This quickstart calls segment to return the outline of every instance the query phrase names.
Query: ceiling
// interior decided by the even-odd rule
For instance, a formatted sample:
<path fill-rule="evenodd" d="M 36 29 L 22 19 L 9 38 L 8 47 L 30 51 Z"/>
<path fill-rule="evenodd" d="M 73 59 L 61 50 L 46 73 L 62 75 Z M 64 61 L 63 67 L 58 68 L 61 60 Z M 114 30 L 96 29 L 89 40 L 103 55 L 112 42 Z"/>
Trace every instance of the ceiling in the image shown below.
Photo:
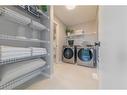
<path fill-rule="evenodd" d="M 68 10 L 65 6 L 54 6 L 54 15 L 59 18 L 62 22 L 68 26 L 70 26 L 83 23 L 86 22 L 96 19 L 97 11 L 97 6 L 92 6 L 88 5 L 90 6 L 76 6 L 76 8 L 72 10 Z"/>

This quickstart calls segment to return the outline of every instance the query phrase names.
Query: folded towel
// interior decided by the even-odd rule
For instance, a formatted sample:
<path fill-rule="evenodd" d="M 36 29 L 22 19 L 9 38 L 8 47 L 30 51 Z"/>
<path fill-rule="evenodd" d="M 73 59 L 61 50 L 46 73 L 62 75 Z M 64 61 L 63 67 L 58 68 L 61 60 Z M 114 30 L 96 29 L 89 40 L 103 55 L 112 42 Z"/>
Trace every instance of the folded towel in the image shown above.
<path fill-rule="evenodd" d="M 8 64 L 3 66 L 2 70 L 1 77 L 0 85 L 2 85 L 10 81 L 23 75 L 30 72 L 35 70 L 39 68 L 44 66 L 46 63 L 44 60 L 40 59 L 35 59 L 33 60 L 25 61 L 12 64 Z"/>
<path fill-rule="evenodd" d="M 32 47 L 28 48 L 20 47 L 4 46 L 0 46 L 0 54 L 1 52 L 0 60 L 8 60 L 12 58 L 12 59 L 17 58 L 22 58 L 27 57 L 40 55 L 47 54 L 47 52 L 46 48 L 42 48 Z"/>

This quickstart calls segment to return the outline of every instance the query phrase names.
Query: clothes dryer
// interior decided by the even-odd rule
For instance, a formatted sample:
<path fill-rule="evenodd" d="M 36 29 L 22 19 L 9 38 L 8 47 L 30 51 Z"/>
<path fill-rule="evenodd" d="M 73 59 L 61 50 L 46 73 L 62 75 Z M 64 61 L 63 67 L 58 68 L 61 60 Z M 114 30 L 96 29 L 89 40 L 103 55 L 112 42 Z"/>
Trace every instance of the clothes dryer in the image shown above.
<path fill-rule="evenodd" d="M 95 46 L 90 45 L 92 46 L 86 47 L 88 46 L 78 46 L 77 49 L 77 64 L 80 65 L 86 66 L 89 67 L 96 67 L 96 51 L 94 47 Z"/>

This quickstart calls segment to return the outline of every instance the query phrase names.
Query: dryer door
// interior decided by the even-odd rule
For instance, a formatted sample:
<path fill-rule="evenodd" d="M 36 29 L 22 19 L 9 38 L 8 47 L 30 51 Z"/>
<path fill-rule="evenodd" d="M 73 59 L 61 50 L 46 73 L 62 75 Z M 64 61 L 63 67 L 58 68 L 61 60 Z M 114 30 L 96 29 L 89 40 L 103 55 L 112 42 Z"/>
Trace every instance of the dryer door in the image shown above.
<path fill-rule="evenodd" d="M 63 52 L 63 56 L 67 59 L 71 59 L 74 55 L 74 53 L 72 49 L 70 48 L 65 48 Z"/>
<path fill-rule="evenodd" d="M 93 57 L 93 53 L 91 49 L 87 48 L 81 48 L 80 50 L 79 48 L 78 54 L 78 58 L 82 61 L 87 62 L 91 61 Z"/>

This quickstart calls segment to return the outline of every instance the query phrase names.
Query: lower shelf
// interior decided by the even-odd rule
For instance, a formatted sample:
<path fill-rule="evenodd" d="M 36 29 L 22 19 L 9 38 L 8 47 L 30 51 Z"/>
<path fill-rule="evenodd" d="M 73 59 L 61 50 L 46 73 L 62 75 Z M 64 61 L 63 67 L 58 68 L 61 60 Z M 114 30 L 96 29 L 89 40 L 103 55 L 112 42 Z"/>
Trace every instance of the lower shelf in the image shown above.
<path fill-rule="evenodd" d="M 0 89 L 12 89 L 20 85 L 33 78 L 41 74 L 42 72 L 45 68 L 44 67 L 46 66 L 44 66 L 40 68 L 31 72 L 17 78 L 11 81 L 10 81 L 7 83 L 3 85 L 0 85 Z"/>

